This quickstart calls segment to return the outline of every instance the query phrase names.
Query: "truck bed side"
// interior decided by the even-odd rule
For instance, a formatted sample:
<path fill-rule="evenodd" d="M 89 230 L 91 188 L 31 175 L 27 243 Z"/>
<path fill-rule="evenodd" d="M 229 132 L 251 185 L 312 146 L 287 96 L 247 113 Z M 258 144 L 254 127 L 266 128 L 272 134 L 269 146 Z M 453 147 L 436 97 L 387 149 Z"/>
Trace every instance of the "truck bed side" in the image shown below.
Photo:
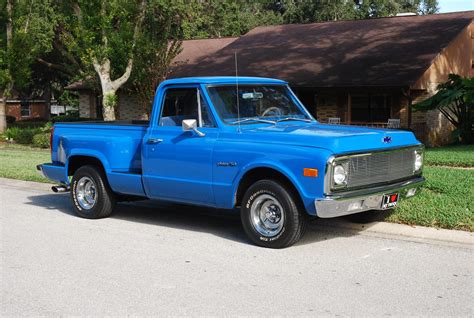
<path fill-rule="evenodd" d="M 143 188 L 141 174 L 141 151 L 142 141 L 149 124 L 143 120 L 138 122 L 98 122 L 76 123 L 60 123 L 55 125 L 52 152 L 52 163 L 64 167 L 65 172 L 70 175 L 75 166 L 84 162 L 91 158 L 99 160 L 103 167 L 111 187 L 114 192 L 133 195 L 145 195 Z"/>

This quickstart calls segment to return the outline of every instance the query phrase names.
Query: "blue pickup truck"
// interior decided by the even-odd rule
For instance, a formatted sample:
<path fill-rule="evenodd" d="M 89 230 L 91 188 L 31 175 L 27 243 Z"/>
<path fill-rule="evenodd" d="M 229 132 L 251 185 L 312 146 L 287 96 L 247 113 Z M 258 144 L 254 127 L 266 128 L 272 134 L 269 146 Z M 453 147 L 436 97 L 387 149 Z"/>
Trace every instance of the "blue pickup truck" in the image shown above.
<path fill-rule="evenodd" d="M 264 247 L 280 248 L 295 244 L 303 234 L 309 217 L 329 218 L 347 215 L 372 216 L 383 210 L 395 207 L 400 200 L 415 195 L 424 181 L 422 175 L 424 146 L 409 131 L 322 124 L 316 121 L 297 98 L 286 82 L 276 79 L 245 77 L 200 77 L 165 80 L 157 89 L 150 121 L 57 123 L 51 134 L 51 150 L 52 162 L 37 166 L 46 177 L 58 183 L 54 191 L 70 191 L 74 208 L 79 216 L 92 219 L 107 217 L 112 213 L 116 202 L 128 197 L 160 200 L 225 209 L 239 209 L 244 230 L 253 243 Z"/>

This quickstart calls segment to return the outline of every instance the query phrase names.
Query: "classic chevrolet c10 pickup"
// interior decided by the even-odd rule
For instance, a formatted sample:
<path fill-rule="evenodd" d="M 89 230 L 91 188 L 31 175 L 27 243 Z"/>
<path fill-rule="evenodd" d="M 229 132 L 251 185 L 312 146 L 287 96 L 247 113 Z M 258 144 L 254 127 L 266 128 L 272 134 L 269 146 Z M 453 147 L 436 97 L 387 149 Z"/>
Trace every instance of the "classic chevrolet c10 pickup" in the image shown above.
<path fill-rule="evenodd" d="M 239 209 L 244 230 L 253 243 L 265 247 L 280 248 L 295 244 L 303 234 L 309 217 L 329 218 L 352 214 L 375 215 L 382 210 L 394 208 L 400 200 L 415 195 L 424 181 L 422 175 L 424 146 L 409 131 L 322 124 L 315 120 L 293 93 L 286 82 L 277 79 L 241 77 L 202 77 L 166 80 L 158 87 L 149 121 L 56 123 L 50 136 L 52 162 L 37 166 L 46 177 L 58 183 L 52 190 L 59 191 L 70 191 L 73 205 L 79 216 L 92 219 L 106 217 L 111 214 L 117 201 L 128 197 L 160 200 L 232 210 Z"/>

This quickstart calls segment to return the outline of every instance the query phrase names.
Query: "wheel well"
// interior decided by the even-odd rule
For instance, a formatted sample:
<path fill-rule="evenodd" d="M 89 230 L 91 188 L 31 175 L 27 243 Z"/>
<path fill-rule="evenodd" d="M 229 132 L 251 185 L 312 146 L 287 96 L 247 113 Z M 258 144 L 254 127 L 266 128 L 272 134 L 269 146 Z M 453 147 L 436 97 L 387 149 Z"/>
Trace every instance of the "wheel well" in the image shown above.
<path fill-rule="evenodd" d="M 74 174 L 80 167 L 87 165 L 91 165 L 99 167 L 103 171 L 105 172 L 102 162 L 98 159 L 94 157 L 86 156 L 74 156 L 69 159 L 68 170 L 68 176 L 70 176 Z"/>
<path fill-rule="evenodd" d="M 251 170 L 247 171 L 241 179 L 236 194 L 235 202 L 234 206 L 239 206 L 247 189 L 254 183 L 260 180 L 267 179 L 277 181 L 282 184 L 288 187 L 296 196 L 297 202 L 303 204 L 299 193 L 294 185 L 285 175 L 278 171 L 274 169 L 270 168 L 256 168 Z"/>

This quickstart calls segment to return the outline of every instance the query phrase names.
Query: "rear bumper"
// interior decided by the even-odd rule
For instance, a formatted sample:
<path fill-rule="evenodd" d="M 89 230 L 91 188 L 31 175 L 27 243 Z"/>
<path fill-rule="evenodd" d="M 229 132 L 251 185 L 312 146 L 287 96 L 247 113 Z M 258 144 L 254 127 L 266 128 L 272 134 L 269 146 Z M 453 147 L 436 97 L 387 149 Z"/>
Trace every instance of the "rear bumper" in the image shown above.
<path fill-rule="evenodd" d="M 56 182 L 59 183 L 67 185 L 69 184 L 69 180 L 67 176 L 66 166 L 52 163 L 46 163 L 44 164 L 38 165 L 36 166 L 37 170 L 41 172 L 46 178 Z"/>
<path fill-rule="evenodd" d="M 418 193 L 425 180 L 422 176 L 414 179 L 376 188 L 360 190 L 342 194 L 337 194 L 325 196 L 324 198 L 315 200 L 315 204 L 317 216 L 321 218 L 329 218 L 342 216 L 372 210 L 381 210 L 383 194 L 399 193 L 399 200 L 411 197 Z"/>

